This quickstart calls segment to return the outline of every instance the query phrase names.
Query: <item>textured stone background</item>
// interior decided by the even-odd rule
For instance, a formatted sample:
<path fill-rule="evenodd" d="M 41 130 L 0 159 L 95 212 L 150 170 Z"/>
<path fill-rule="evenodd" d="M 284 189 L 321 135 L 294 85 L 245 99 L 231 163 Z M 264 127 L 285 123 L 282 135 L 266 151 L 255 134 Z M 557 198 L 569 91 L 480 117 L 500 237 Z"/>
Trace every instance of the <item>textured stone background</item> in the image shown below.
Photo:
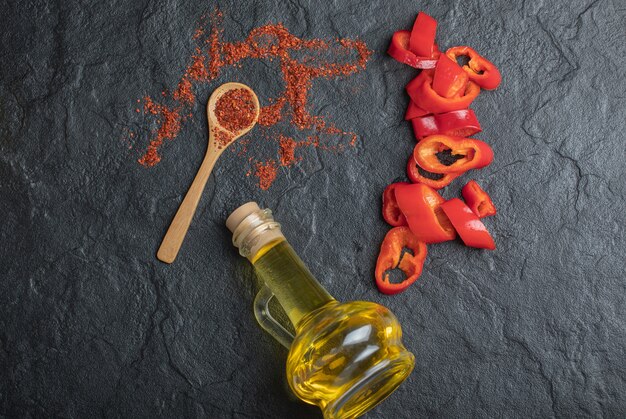
<path fill-rule="evenodd" d="M 275 210 L 287 236 L 323 284 L 338 300 L 365 299 L 387 304 L 403 323 L 406 345 L 417 357 L 416 371 L 396 393 L 366 417 L 490 416 L 503 417 L 619 417 L 626 413 L 626 233 L 624 144 L 626 83 L 626 6 L 619 0 L 524 2 L 473 0 L 445 2 L 335 1 L 218 2 L 225 15 L 226 39 L 239 40 L 256 26 L 281 20 L 297 36 L 325 38 L 360 36 L 375 53 L 366 70 L 350 78 L 314 82 L 312 112 L 330 114 L 338 126 L 361 134 L 359 146 L 340 155 L 307 150 L 304 162 L 283 173 L 268 192 L 258 190 L 253 177 L 245 177 L 247 159 L 233 154 L 217 163 L 178 261 L 170 267 L 155 260 L 156 249 L 204 154 L 206 124 L 200 104 L 178 139 L 164 146 L 162 164 L 148 170 L 135 162 L 142 147 L 130 150 L 122 137 L 124 127 L 146 125 L 134 112 L 135 99 L 174 87 L 194 46 L 190 39 L 200 15 L 216 5 L 204 2 L 142 1 L 0 1 L 0 383 L 0 416 L 129 417 L 320 417 L 318 410 L 288 399 L 282 379 L 286 352 L 257 327 L 250 309 L 254 291 L 253 271 L 231 246 L 224 219 L 236 205 L 254 199 Z M 500 66 L 505 79 L 498 91 L 482 93 L 473 106 L 485 130 L 479 137 L 493 145 L 496 161 L 490 166 L 454 182 L 443 195 L 455 197 L 471 175 L 492 195 L 500 213 L 485 221 L 499 247 L 495 252 L 472 251 L 457 241 L 431 246 L 421 280 L 400 296 L 384 297 L 373 286 L 373 269 L 380 241 L 387 229 L 379 214 L 383 186 L 404 176 L 405 163 L 413 145 L 410 125 L 401 119 L 408 100 L 402 89 L 415 73 L 384 54 L 393 30 L 408 28 L 420 8 L 440 20 L 440 45 L 470 44 Z M 231 79 L 251 84 L 263 99 L 280 91 L 281 83 L 273 68 L 256 62 L 225 73 L 197 94 L 203 102 L 216 85 Z M 276 146 L 261 139 L 248 147 L 251 155 L 272 155 Z"/>

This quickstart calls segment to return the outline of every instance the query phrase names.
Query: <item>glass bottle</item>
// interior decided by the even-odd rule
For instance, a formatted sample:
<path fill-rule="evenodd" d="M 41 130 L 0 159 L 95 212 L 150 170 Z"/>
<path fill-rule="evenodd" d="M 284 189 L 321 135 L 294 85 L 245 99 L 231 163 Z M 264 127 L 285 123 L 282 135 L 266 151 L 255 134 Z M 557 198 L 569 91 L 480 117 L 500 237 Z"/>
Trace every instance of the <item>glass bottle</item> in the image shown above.
<path fill-rule="evenodd" d="M 414 366 L 414 356 L 402 345 L 401 328 L 395 316 L 385 307 L 372 302 L 356 301 L 341 303 L 334 299 L 317 281 L 283 236 L 279 224 L 273 219 L 271 209 L 261 209 L 254 201 L 237 208 L 227 219 L 226 225 L 233 234 L 233 243 L 252 264 L 263 286 L 255 298 L 254 313 L 261 327 L 289 349 L 286 366 L 287 380 L 292 391 L 305 402 L 317 405 L 322 409 L 325 418 L 354 418 L 370 410 L 390 394 L 408 377 Z M 268 304 L 275 297 L 296 329 L 295 337 L 271 315 Z"/>

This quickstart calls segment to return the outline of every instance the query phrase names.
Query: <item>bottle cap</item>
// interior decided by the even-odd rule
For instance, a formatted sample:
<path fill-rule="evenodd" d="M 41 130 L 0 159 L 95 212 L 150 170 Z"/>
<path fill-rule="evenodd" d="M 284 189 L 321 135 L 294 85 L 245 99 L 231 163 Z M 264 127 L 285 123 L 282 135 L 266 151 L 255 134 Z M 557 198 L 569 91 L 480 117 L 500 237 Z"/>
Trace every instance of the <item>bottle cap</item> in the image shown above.
<path fill-rule="evenodd" d="M 245 218 L 252 213 L 260 211 L 259 205 L 256 202 L 252 201 L 242 205 L 233 211 L 226 221 L 226 225 L 229 230 L 233 233 L 237 227 L 241 222 Z"/>
<path fill-rule="evenodd" d="M 232 241 L 234 246 L 238 248 L 241 255 L 248 258 L 253 258 L 262 247 L 269 243 L 280 239 L 285 240 L 280 228 L 280 224 L 273 219 L 271 210 L 267 209 L 261 209 L 256 202 L 248 202 L 235 210 L 226 220 L 226 225 L 233 235 Z"/>

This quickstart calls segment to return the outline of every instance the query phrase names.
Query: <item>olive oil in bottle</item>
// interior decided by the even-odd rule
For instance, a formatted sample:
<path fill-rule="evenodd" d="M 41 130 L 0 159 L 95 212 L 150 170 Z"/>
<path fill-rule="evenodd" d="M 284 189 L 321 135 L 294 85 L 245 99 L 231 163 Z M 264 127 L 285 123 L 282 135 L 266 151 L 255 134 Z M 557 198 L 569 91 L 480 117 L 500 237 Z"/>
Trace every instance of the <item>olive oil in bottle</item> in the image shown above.
<path fill-rule="evenodd" d="M 334 299 L 317 281 L 283 236 L 278 223 L 274 221 L 270 210 L 261 210 L 256 203 L 251 202 L 236 209 L 227 220 L 227 226 L 233 233 L 233 243 L 240 249 L 240 253 L 251 261 L 259 278 L 264 284 L 255 302 L 255 313 L 262 327 L 289 348 L 286 368 L 288 383 L 295 394 L 305 402 L 317 405 L 322 409 L 325 418 L 354 418 L 370 410 L 390 394 L 408 377 L 414 366 L 414 357 L 403 345 L 401 327 L 394 315 L 387 308 L 372 302 L 357 301 L 341 303 Z M 274 297 L 283 308 L 296 331 L 294 338 L 269 314 L 268 303 Z"/>

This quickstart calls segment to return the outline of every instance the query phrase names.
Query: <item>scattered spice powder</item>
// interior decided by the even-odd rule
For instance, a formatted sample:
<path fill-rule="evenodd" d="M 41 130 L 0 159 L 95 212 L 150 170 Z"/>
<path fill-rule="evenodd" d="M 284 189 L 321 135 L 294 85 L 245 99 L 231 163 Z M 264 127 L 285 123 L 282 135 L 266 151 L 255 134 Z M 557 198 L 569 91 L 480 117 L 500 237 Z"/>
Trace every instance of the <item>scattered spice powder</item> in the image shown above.
<path fill-rule="evenodd" d="M 234 136 L 233 134 L 220 129 L 214 128 L 213 130 L 214 136 L 214 140 L 216 144 L 218 149 L 224 148 L 233 140 Z"/>
<path fill-rule="evenodd" d="M 154 165 L 160 162 L 161 158 L 158 152 L 159 148 L 165 139 L 172 139 L 177 136 L 181 128 L 181 118 L 180 111 L 176 109 L 171 109 L 159 104 L 153 102 L 149 96 L 144 99 L 144 111 L 153 115 L 156 115 L 160 122 L 160 126 L 157 130 L 155 135 L 149 144 L 147 150 L 143 156 L 139 159 L 139 163 L 149 167 Z"/>
<path fill-rule="evenodd" d="M 193 90 L 194 83 L 207 83 L 218 77 L 222 69 L 229 66 L 240 67 L 245 59 L 257 59 L 278 60 L 285 88 L 282 94 L 275 98 L 262 98 L 268 104 L 260 109 L 258 124 L 264 127 L 272 127 L 289 115 L 291 124 L 300 130 L 314 129 L 315 134 L 300 142 L 283 142 L 283 137 L 278 137 L 280 164 L 286 167 L 294 163 L 293 153 L 297 147 L 312 146 L 327 150 L 343 151 L 345 144 L 334 145 L 320 144 L 320 135 L 346 136 L 350 137 L 349 146 L 355 146 L 357 139 L 356 133 L 344 131 L 327 122 L 322 116 L 311 115 L 308 109 L 308 101 L 314 79 L 348 76 L 363 69 L 372 53 L 363 41 L 348 39 L 335 39 L 333 44 L 321 39 L 301 39 L 292 34 L 280 23 L 262 26 L 251 30 L 245 41 L 223 42 L 223 14 L 217 9 L 210 17 L 211 31 L 205 31 L 205 16 L 200 18 L 200 27 L 193 33 L 193 39 L 200 44 L 196 49 L 170 100 L 167 92 L 162 92 L 163 100 L 170 102 L 170 106 L 154 103 L 150 97 L 144 97 L 144 112 L 155 116 L 157 127 L 152 133 L 145 154 L 137 161 L 146 166 L 153 166 L 161 160 L 159 150 L 165 139 L 173 139 L 179 134 L 182 123 L 188 119 L 196 100 Z M 269 189 L 277 174 L 277 165 L 274 159 L 256 163 L 260 189 Z M 288 106 L 291 112 L 284 112 Z"/>
<path fill-rule="evenodd" d="M 282 118 L 282 110 L 286 102 L 286 98 L 280 98 L 276 100 L 270 100 L 270 105 L 266 106 L 261 109 L 258 121 L 259 125 L 264 126 L 270 126 L 274 125 L 279 122 Z"/>
<path fill-rule="evenodd" d="M 280 150 L 279 148 L 280 160 L 281 166 L 288 167 L 292 165 L 296 162 L 295 153 L 295 149 L 298 144 L 294 139 L 280 135 L 279 138 Z"/>
<path fill-rule="evenodd" d="M 209 76 L 208 70 L 206 66 L 206 57 L 202 53 L 201 48 L 196 48 L 196 54 L 192 56 L 192 63 L 187 70 L 187 74 L 192 80 L 196 81 L 200 81 L 207 80 Z"/>
<path fill-rule="evenodd" d="M 238 156 L 238 157 L 242 157 L 246 155 L 248 151 L 248 147 L 250 144 L 250 138 L 247 138 L 243 137 L 245 138 L 240 138 L 233 146 L 230 150 Z"/>
<path fill-rule="evenodd" d="M 189 105 L 195 103 L 195 96 L 192 90 L 192 85 L 190 80 L 185 76 L 180 82 L 176 90 L 173 95 L 174 99 L 182 103 Z"/>
<path fill-rule="evenodd" d="M 215 107 L 215 114 L 219 124 L 224 128 L 234 134 L 236 134 L 253 124 L 257 114 L 256 107 L 252 93 L 247 89 L 240 88 L 230 90 L 223 94 L 217 101 Z"/>
<path fill-rule="evenodd" d="M 269 160 L 266 162 L 257 162 L 256 167 L 256 171 L 255 175 L 259 178 L 259 187 L 263 190 L 267 190 L 271 186 L 275 179 L 277 175 L 277 166 L 275 160 Z"/>

